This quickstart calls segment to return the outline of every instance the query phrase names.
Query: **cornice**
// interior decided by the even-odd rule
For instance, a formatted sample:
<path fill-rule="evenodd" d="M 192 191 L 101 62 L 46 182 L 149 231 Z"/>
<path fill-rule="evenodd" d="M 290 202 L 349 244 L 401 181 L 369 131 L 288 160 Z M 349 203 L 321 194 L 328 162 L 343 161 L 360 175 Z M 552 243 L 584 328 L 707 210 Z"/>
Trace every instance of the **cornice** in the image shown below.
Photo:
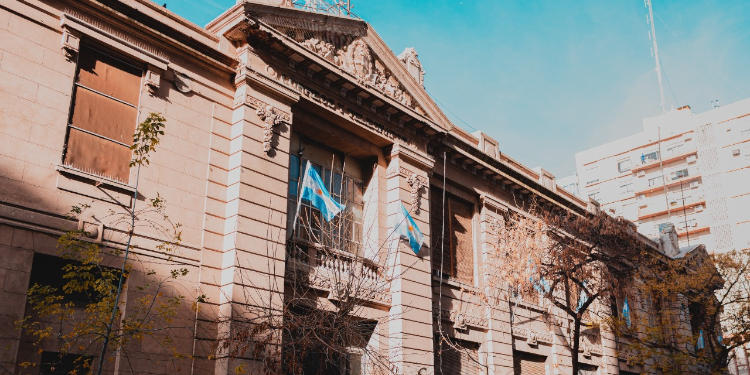
<path fill-rule="evenodd" d="M 435 164 L 435 160 L 426 154 L 407 147 L 401 144 L 397 143 L 393 145 L 390 153 L 391 157 L 396 157 L 406 161 L 423 170 L 431 172 Z"/>
<path fill-rule="evenodd" d="M 132 0 L 120 2 L 107 2 L 103 3 L 91 0 L 82 0 L 69 3 L 66 12 L 73 10 L 80 16 L 88 12 L 87 17 L 100 19 L 111 27 L 119 27 L 133 36 L 140 35 L 150 43 L 164 50 L 172 49 L 201 63 L 212 68 L 228 73 L 232 73 L 237 63 L 235 58 L 217 49 L 218 43 L 215 38 L 204 31 L 195 35 L 197 26 L 189 27 L 184 25 L 187 21 L 176 22 L 167 15 L 156 12 L 149 6 L 143 5 L 141 0 Z M 171 18 L 178 17 L 171 14 Z"/>
<path fill-rule="evenodd" d="M 485 194 L 480 194 L 480 201 L 483 206 L 490 208 L 494 211 L 498 212 L 508 212 L 509 208 L 507 204 L 489 195 Z"/>

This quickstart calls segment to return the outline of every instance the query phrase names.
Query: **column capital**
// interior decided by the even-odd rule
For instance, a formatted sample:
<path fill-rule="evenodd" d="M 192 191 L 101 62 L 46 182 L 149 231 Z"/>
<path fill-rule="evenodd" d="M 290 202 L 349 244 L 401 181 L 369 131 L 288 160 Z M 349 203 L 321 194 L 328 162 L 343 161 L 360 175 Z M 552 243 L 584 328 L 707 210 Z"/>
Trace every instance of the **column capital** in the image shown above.
<path fill-rule="evenodd" d="M 391 158 L 398 158 L 425 171 L 430 172 L 433 168 L 435 164 L 435 160 L 427 154 L 417 150 L 408 148 L 404 145 L 398 143 L 393 145 L 390 154 Z"/>

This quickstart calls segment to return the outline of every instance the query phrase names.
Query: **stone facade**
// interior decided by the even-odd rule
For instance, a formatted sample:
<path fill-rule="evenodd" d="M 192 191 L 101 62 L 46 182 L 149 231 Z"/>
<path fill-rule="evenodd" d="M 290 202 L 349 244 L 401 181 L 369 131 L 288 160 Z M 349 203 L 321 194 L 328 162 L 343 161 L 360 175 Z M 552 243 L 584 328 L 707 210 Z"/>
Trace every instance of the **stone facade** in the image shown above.
<path fill-rule="evenodd" d="M 26 0 L 0 3 L 0 94 L 2 147 L 0 151 L 0 316 L 0 368 L 17 373 L 39 374 L 39 367 L 19 368 L 19 363 L 39 363 L 40 354 L 13 324 L 27 313 L 26 295 L 36 254 L 56 255 L 56 237 L 81 225 L 95 225 L 99 244 L 114 248 L 124 247 L 122 227 L 97 220 L 106 210 L 133 206 L 132 192 L 146 199 L 164 197 L 171 218 L 183 224 L 184 239 L 168 264 L 155 267 L 157 275 L 166 275 L 175 265 L 190 270 L 177 289 L 189 301 L 201 300 L 197 309 L 180 310 L 174 323 L 188 328 L 172 338 L 189 355 L 176 358 L 150 339 L 129 351 L 128 358 L 105 363 L 105 373 L 203 374 L 260 373 L 264 365 L 252 355 L 222 347 L 262 311 L 282 311 L 289 294 L 291 271 L 307 272 L 318 306 L 336 306 L 343 299 L 329 278 L 362 264 L 371 289 L 353 316 L 375 323 L 368 344 L 387 354 L 393 371 L 400 374 L 434 374 L 441 365 L 467 373 L 511 374 L 538 361 L 548 374 L 570 373 L 569 319 L 535 301 L 489 307 L 479 297 L 487 285 L 481 266 L 506 211 L 522 211 L 522 203 L 534 198 L 543 205 L 585 213 L 588 203 L 557 187 L 545 173 L 533 171 L 499 152 L 499 142 L 482 133 L 471 135 L 453 125 L 423 89 L 424 71 L 413 48 L 396 57 L 368 24 L 356 19 L 306 12 L 275 1 L 240 2 L 202 29 L 147 0 L 114 2 Z M 122 182 L 65 164 L 66 152 L 80 56 L 92 47 L 127 61 L 142 73 L 137 105 L 138 122 L 154 111 L 167 118 L 167 129 L 150 165 L 142 169 L 137 187 L 133 172 Z M 305 159 L 349 182 L 363 209 L 353 222 L 355 251 L 326 252 L 313 245 L 289 251 L 295 213 L 294 167 Z M 470 209 L 465 217 L 468 269 L 461 280 L 436 275 L 432 250 L 436 195 L 432 191 L 444 191 Z M 602 375 L 647 370 L 628 367 L 613 335 L 592 330 L 583 337 L 581 360 L 591 372 Z M 418 255 L 390 233 L 404 202 L 426 239 Z M 148 227 L 134 231 L 134 253 L 147 263 L 163 258 Z M 65 217 L 71 206 L 89 202 L 96 212 L 79 223 Z M 443 336 L 460 344 L 454 356 L 434 356 Z M 128 283 L 150 275 L 137 267 Z M 126 289 L 125 302 L 139 297 L 135 288 Z M 54 351 L 54 342 L 44 342 L 43 351 Z"/>

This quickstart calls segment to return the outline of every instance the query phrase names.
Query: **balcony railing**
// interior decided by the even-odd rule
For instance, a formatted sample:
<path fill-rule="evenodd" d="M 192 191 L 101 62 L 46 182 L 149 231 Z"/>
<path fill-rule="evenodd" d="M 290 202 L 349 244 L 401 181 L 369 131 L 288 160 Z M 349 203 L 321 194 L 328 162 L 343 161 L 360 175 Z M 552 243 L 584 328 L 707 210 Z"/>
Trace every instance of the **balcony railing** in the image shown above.
<path fill-rule="evenodd" d="M 348 252 L 325 247 L 319 244 L 304 242 L 298 240 L 288 245 L 288 259 L 287 266 L 297 272 L 296 276 L 303 275 L 306 279 L 306 283 L 312 288 L 323 291 L 329 292 L 329 299 L 353 298 L 378 304 L 390 305 L 390 284 L 384 275 L 381 267 L 372 261 Z"/>

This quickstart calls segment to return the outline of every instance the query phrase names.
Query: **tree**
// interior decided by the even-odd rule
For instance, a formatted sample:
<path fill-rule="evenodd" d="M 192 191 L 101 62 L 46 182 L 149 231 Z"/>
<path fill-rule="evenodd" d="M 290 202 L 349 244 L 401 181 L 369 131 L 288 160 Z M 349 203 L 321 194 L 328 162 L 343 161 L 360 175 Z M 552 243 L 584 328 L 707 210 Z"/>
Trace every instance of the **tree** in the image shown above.
<path fill-rule="evenodd" d="M 645 291 L 663 306 L 672 304 L 672 313 L 663 314 L 655 325 L 638 340 L 629 344 L 629 349 L 635 353 L 639 361 L 644 362 L 651 357 L 654 349 L 669 347 L 672 352 L 668 361 L 662 361 L 655 365 L 664 373 L 681 373 L 688 366 L 692 366 L 706 373 L 716 374 L 725 373 L 737 350 L 743 348 L 750 340 L 750 250 L 732 251 L 719 254 L 708 254 L 702 244 L 680 258 L 660 262 L 652 268 L 659 270 L 646 280 Z"/>
<path fill-rule="evenodd" d="M 122 205 L 115 208 L 100 207 L 97 203 L 83 203 L 73 206 L 68 216 L 73 222 L 88 216 L 102 224 L 101 228 L 111 228 L 111 233 L 120 233 L 125 237 L 118 241 L 108 241 L 108 245 L 102 245 L 92 238 L 92 229 L 83 225 L 80 229 L 67 232 L 59 238 L 57 244 L 63 263 L 60 279 L 47 283 L 35 283 L 27 290 L 28 313 L 17 323 L 33 341 L 33 345 L 39 346 L 46 341 L 55 341 L 60 356 L 47 366 L 67 366 L 64 370 L 71 374 L 89 373 L 94 368 L 100 375 L 105 361 L 121 352 L 129 365 L 129 344 L 142 341 L 146 337 L 159 337 L 161 345 L 172 348 L 174 357 L 184 356 L 173 346 L 169 331 L 182 328 L 170 325 L 185 302 L 184 296 L 165 292 L 176 279 L 187 275 L 188 269 L 172 261 L 172 254 L 181 244 L 181 225 L 171 221 L 166 212 L 166 201 L 159 195 L 146 199 L 147 205 L 136 207 L 139 200 L 138 186 L 141 166 L 149 165 L 149 159 L 164 134 L 165 118 L 157 113 L 151 113 L 139 124 L 133 137 L 131 167 L 137 167 L 134 193 L 131 206 Z M 132 241 L 135 233 L 141 231 L 161 237 L 154 249 L 167 256 L 155 264 L 153 259 L 146 259 L 131 255 Z M 146 276 L 127 286 L 140 296 L 128 302 L 127 314 L 122 309 L 122 296 L 125 280 L 137 272 Z M 151 267 L 165 265 L 171 270 L 166 274 L 158 272 Z M 92 362 L 98 350 L 97 365 Z M 30 363 L 21 363 L 22 367 L 34 366 Z M 117 247 L 115 243 L 124 243 L 124 247 Z"/>
<path fill-rule="evenodd" d="M 389 311 L 391 281 L 399 277 L 401 272 L 392 270 L 400 237 L 392 226 L 382 239 L 369 236 L 376 222 L 370 223 L 363 219 L 344 194 L 337 196 L 335 192 L 347 192 L 347 188 L 328 185 L 337 200 L 346 204 L 347 208 L 327 222 L 318 210 L 305 202 L 301 203 L 299 215 L 290 218 L 290 233 L 286 239 L 279 238 L 268 241 L 269 245 L 286 242 L 286 254 L 283 272 L 274 268 L 273 255 L 275 248 L 268 249 L 267 268 L 284 278 L 269 276 L 259 280 L 258 273 L 240 271 L 241 298 L 233 312 L 234 328 L 219 340 L 219 352 L 223 355 L 250 359 L 261 364 L 258 369 L 235 367 L 237 373 L 292 374 L 326 374 L 358 368 L 369 374 L 393 374 L 397 372 L 391 360 L 393 354 L 388 348 L 388 321 L 399 316 Z M 247 261 L 238 257 L 234 260 L 239 269 L 248 269 Z M 341 184 L 350 183 L 344 178 L 325 178 L 332 184 L 336 181 Z M 267 221 L 271 223 L 273 213 L 269 207 Z"/>
<path fill-rule="evenodd" d="M 506 285 L 513 286 L 507 293 L 512 306 L 513 299 L 525 295 L 538 294 L 571 319 L 573 324 L 570 340 L 570 350 L 573 373 L 579 373 L 579 350 L 581 342 L 581 327 L 585 321 L 598 322 L 602 312 L 610 313 L 608 299 L 616 295 L 624 285 L 624 280 L 630 280 L 643 253 L 648 251 L 646 242 L 639 238 L 632 224 L 621 218 L 613 218 L 603 213 L 581 215 L 567 211 L 557 210 L 541 210 L 532 205 L 529 214 L 509 213 L 500 229 L 495 249 L 489 257 L 485 265 L 485 274 L 490 275 L 489 285 Z M 503 295 L 501 290 L 486 298 L 492 304 L 500 303 Z"/>

